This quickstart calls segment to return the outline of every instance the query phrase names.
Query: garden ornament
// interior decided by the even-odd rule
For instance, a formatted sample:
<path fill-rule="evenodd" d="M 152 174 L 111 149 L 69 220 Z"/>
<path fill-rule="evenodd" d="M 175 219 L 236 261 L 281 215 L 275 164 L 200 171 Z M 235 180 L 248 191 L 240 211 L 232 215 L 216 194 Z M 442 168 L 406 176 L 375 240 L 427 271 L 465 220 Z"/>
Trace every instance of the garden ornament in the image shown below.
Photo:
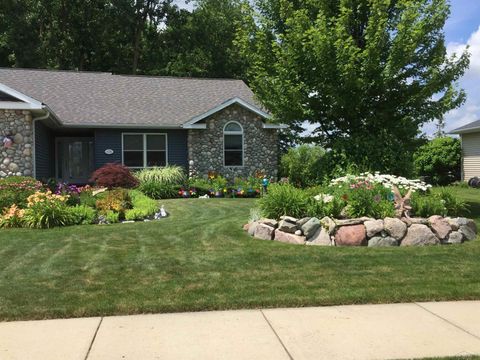
<path fill-rule="evenodd" d="M 9 136 L 4 136 L 2 141 L 3 145 L 3 147 L 7 149 L 12 147 L 13 145 L 13 139 Z"/>
<path fill-rule="evenodd" d="M 410 218 L 409 212 L 412 210 L 412 206 L 410 204 L 412 193 L 413 193 L 411 187 L 408 191 L 407 193 L 403 198 L 397 186 L 394 185 L 392 188 L 394 196 L 395 209 L 395 213 L 397 218 Z"/>
<path fill-rule="evenodd" d="M 269 180 L 267 177 L 267 175 L 264 175 L 263 180 L 262 178 L 262 183 L 263 193 L 266 194 L 268 192 Z"/>

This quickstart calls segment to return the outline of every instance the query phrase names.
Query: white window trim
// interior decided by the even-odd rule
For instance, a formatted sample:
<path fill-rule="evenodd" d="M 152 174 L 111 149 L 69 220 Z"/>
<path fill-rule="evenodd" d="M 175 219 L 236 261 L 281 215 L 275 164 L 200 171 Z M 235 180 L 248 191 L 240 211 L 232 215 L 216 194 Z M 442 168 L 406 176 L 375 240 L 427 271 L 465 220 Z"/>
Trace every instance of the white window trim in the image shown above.
<path fill-rule="evenodd" d="M 231 168 L 241 168 L 245 166 L 244 162 L 245 148 L 244 133 L 244 129 L 242 125 L 236 121 L 228 121 L 223 128 L 223 135 L 222 133 L 223 141 L 223 163 L 224 167 Z M 225 152 L 227 151 L 225 148 L 225 135 L 241 135 L 242 139 L 242 165 L 226 165 L 225 162 Z M 241 127 L 241 131 L 226 131 L 225 129 L 228 125 L 233 123 L 236 124 Z M 233 151 L 237 151 L 239 150 L 235 150 Z"/>
<path fill-rule="evenodd" d="M 122 165 L 126 166 L 124 163 L 124 151 L 125 153 L 124 144 L 124 135 L 143 135 L 143 150 L 127 150 L 125 151 L 139 152 L 143 152 L 143 167 L 128 167 L 134 169 L 154 168 L 146 166 L 147 164 L 147 136 L 152 135 L 165 135 L 165 150 L 148 150 L 148 151 L 152 152 L 156 151 L 157 152 L 165 152 L 166 161 L 165 166 L 169 165 L 168 158 L 168 133 L 152 133 L 130 132 L 126 132 L 121 134 L 121 146 L 122 152 L 121 150 Z"/>

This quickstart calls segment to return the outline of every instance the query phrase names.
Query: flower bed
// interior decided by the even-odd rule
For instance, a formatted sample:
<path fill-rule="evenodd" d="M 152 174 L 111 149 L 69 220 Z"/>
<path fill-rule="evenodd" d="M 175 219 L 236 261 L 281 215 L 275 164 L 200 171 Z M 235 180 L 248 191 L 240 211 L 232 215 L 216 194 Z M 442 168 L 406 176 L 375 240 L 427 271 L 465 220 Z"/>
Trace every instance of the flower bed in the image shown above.
<path fill-rule="evenodd" d="M 457 199 L 446 189 L 433 191 L 429 185 L 419 180 L 410 180 L 390 175 L 372 174 L 366 173 L 359 176 L 347 176 L 336 179 L 326 186 L 302 190 L 287 184 L 277 184 L 272 186 L 268 194 L 258 201 L 259 211 L 244 228 L 252 235 L 260 239 L 273 240 L 298 244 L 356 246 L 397 246 L 446 244 L 459 243 L 475 239 L 477 231 L 474 221 L 460 216 L 469 210 L 466 203 Z M 261 215 L 267 220 L 258 220 Z"/>

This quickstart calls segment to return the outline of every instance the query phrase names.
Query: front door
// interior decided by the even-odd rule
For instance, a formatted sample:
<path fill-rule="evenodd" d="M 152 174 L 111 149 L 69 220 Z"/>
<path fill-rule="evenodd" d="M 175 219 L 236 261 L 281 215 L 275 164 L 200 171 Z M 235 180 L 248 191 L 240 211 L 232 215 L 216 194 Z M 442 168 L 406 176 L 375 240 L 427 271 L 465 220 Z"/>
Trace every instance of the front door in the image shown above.
<path fill-rule="evenodd" d="M 94 169 L 94 143 L 93 138 L 81 137 L 74 138 L 68 137 L 56 138 L 56 145 L 57 163 L 56 167 L 57 179 L 60 181 L 75 184 L 83 184 L 87 183 Z"/>

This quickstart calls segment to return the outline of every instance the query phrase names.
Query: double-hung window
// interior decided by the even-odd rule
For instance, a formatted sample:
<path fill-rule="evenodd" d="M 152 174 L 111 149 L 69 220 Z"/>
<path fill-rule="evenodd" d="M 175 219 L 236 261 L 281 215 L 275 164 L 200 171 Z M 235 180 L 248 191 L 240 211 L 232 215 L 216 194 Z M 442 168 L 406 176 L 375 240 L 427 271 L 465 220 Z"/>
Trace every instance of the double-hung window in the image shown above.
<path fill-rule="evenodd" d="M 167 166 L 167 134 L 131 133 L 122 133 L 123 141 L 123 164 L 132 168 L 142 168 L 162 166 Z"/>
<path fill-rule="evenodd" d="M 230 122 L 225 125 L 224 130 L 224 166 L 243 166 L 243 154 L 244 150 L 243 129 L 239 123 L 235 122 Z"/>

